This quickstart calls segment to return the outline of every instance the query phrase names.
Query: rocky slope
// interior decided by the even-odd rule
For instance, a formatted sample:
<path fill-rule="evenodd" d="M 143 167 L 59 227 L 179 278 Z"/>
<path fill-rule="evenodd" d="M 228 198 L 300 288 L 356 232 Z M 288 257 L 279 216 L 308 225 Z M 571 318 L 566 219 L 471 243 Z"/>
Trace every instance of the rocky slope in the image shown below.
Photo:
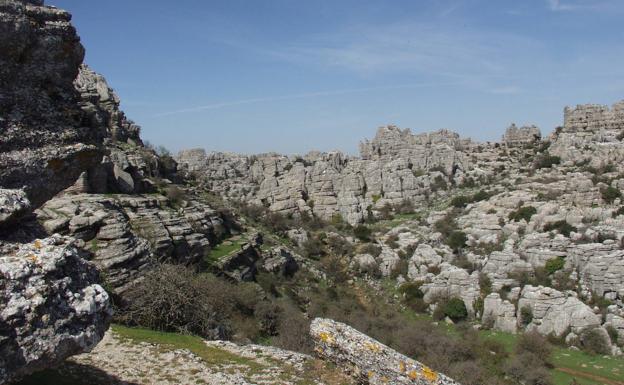
<path fill-rule="evenodd" d="M 501 143 L 476 143 L 447 131 L 416 135 L 392 126 L 379 128 L 374 140 L 361 143 L 359 157 L 351 157 L 338 153 L 311 153 L 303 157 L 272 154 L 248 156 L 190 150 L 179 153 L 180 169 L 232 200 L 251 202 L 286 215 L 313 215 L 334 222 L 344 220 L 354 225 L 365 222 L 377 230 L 372 237 L 381 252 L 352 254 L 350 265 L 379 271 L 384 276 L 398 276 L 397 286 L 406 281 L 418 284 L 431 313 L 439 302 L 456 297 L 461 298 L 470 316 L 489 327 L 512 332 L 532 329 L 564 338 L 571 344 L 580 344 L 579 336 L 594 328 L 605 337 L 608 330 L 613 337 L 604 339 L 612 353 L 620 354 L 619 344 L 624 340 L 624 272 L 622 188 L 624 181 L 621 159 L 624 148 L 624 112 L 621 101 L 613 106 L 582 105 L 565 109 L 563 125 L 543 140 L 536 126 L 508 127 Z M 346 238 L 357 250 L 364 242 Z M 384 224 L 384 218 L 404 218 Z M 414 207 L 416 214 L 403 215 Z"/>

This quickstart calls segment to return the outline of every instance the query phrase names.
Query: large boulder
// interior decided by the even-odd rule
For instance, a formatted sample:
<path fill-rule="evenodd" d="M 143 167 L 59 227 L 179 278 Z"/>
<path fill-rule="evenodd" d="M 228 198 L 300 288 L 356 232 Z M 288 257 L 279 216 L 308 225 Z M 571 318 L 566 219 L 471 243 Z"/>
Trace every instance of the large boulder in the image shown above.
<path fill-rule="evenodd" d="M 320 357 L 348 370 L 364 384 L 377 385 L 387 384 L 434 385 L 450 385 L 458 383 L 442 374 L 433 370 L 426 365 L 401 354 L 371 338 L 344 324 L 329 319 L 317 318 L 311 322 L 310 330 L 315 346 L 315 351 Z"/>
<path fill-rule="evenodd" d="M 518 308 L 521 314 L 523 308 L 531 309 L 532 319 L 527 328 L 536 330 L 541 334 L 546 335 L 553 334 L 557 336 L 561 336 L 569 330 L 578 334 L 584 329 L 600 326 L 601 322 L 601 318 L 593 312 L 591 308 L 576 297 L 576 293 L 570 291 L 566 292 L 561 292 L 553 288 L 540 286 L 536 287 L 527 284 L 522 290 L 521 297 L 518 302 Z M 520 319 L 519 322 L 525 323 L 527 320 Z"/>
<path fill-rule="evenodd" d="M 78 250 L 68 238 L 55 236 L 23 245 L 13 254 L 0 256 L 0 384 L 14 380 L 37 370 L 57 365 L 69 356 L 91 350 L 102 338 L 109 325 L 112 312 L 108 295 L 98 283 L 100 275 L 93 265 L 81 258 Z"/>

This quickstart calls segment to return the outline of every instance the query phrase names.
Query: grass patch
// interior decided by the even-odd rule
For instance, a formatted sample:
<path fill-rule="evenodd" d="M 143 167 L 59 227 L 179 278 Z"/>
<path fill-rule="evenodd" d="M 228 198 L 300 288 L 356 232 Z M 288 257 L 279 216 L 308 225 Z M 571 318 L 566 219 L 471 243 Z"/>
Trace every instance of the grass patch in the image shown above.
<path fill-rule="evenodd" d="M 552 361 L 555 368 L 551 371 L 554 385 L 569 385 L 574 378 L 579 384 L 596 385 L 607 385 L 610 383 L 594 378 L 599 377 L 610 381 L 619 382 L 624 384 L 624 359 L 619 357 L 595 355 L 588 354 L 583 352 L 555 346 L 553 350 Z M 486 338 L 503 344 L 508 352 L 512 353 L 514 351 L 518 336 L 508 333 L 493 331 L 481 331 L 482 335 Z M 580 374 L 578 376 L 558 370 L 557 368 L 572 370 Z M 587 375 L 587 377 L 582 376 L 581 374 Z"/>
<path fill-rule="evenodd" d="M 241 249 L 241 246 L 247 242 L 243 236 L 240 236 L 240 238 L 227 240 L 217 245 L 211 249 L 204 258 L 204 262 L 209 266 L 217 262 L 224 257 L 232 253 Z"/>
<path fill-rule="evenodd" d="M 235 364 L 247 366 L 252 371 L 260 371 L 265 366 L 247 358 L 238 356 L 227 351 L 206 345 L 203 339 L 197 336 L 155 331 L 150 329 L 129 327 L 118 325 L 112 325 L 112 331 L 123 340 L 138 342 L 145 342 L 160 345 L 165 349 L 173 350 L 178 349 L 188 349 L 196 355 L 201 358 L 209 365 L 214 365 Z"/>

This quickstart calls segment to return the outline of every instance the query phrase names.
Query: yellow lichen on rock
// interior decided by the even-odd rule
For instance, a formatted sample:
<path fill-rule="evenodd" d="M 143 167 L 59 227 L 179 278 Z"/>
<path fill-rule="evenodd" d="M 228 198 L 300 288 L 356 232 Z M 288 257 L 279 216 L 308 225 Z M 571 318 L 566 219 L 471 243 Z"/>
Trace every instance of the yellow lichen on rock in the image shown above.
<path fill-rule="evenodd" d="M 437 380 L 438 376 L 438 374 L 430 368 L 426 366 L 423 366 L 422 371 L 423 377 L 427 379 L 430 382 L 434 382 Z"/>
<path fill-rule="evenodd" d="M 335 339 L 332 336 L 332 335 L 326 332 L 321 332 L 319 335 L 320 339 L 325 343 L 331 344 L 335 343 Z"/>
<path fill-rule="evenodd" d="M 27 256 L 27 260 L 28 258 L 32 263 L 36 263 L 38 259 L 36 255 L 34 254 L 30 254 Z"/>
<path fill-rule="evenodd" d="M 377 353 L 381 352 L 381 348 L 378 344 L 372 343 L 366 343 L 366 347 L 371 351 L 375 353 Z"/>
<path fill-rule="evenodd" d="M 374 372 L 369 370 L 367 373 L 367 375 L 369 379 L 373 377 L 374 376 Z"/>
<path fill-rule="evenodd" d="M 44 246 L 43 245 L 40 240 L 38 240 L 38 239 L 34 241 L 34 246 L 36 249 L 40 249 Z"/>
<path fill-rule="evenodd" d="M 406 366 L 404 361 L 400 361 L 399 366 L 400 371 L 403 373 L 406 371 Z"/>
<path fill-rule="evenodd" d="M 412 370 L 408 373 L 408 377 L 412 380 L 416 380 L 418 377 L 418 372 L 416 370 Z"/>

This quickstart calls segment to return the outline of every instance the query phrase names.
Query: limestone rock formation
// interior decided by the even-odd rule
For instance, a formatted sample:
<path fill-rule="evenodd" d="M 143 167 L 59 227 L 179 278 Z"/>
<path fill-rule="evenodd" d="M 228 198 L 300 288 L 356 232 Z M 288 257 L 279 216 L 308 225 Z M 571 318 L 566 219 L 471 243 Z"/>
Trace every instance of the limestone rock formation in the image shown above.
<path fill-rule="evenodd" d="M 49 201 L 37 211 L 37 218 L 49 233 L 58 233 L 70 235 L 85 242 L 85 248 L 93 255 L 89 258 L 106 272 L 107 282 L 119 295 L 140 278 L 142 272 L 151 267 L 155 260 L 183 263 L 198 263 L 208 251 L 209 247 L 229 233 L 225 221 L 215 210 L 199 202 L 192 202 L 186 207 L 176 209 L 170 206 L 166 198 L 158 195 L 146 196 L 85 194 L 59 196 Z"/>
<path fill-rule="evenodd" d="M 548 287 L 536 287 L 528 285 L 523 288 L 520 300 L 518 302 L 518 309 L 522 309 L 525 307 L 531 309 L 532 319 L 527 328 L 531 329 L 535 328 L 539 333 L 546 335 L 553 334 L 557 336 L 562 336 L 568 329 L 577 334 L 581 331 L 586 328 L 596 327 L 601 325 L 601 320 L 599 316 L 594 313 L 590 307 L 578 299 L 573 292 L 563 293 L 552 288 Z M 524 322 L 520 318 L 518 322 Z"/>
<path fill-rule="evenodd" d="M 530 126 L 525 126 L 518 128 L 514 123 L 511 126 L 507 128 L 501 142 L 505 143 L 509 147 L 515 147 L 527 145 L 533 145 L 541 140 L 541 132 L 538 127 L 534 125 Z"/>
<path fill-rule="evenodd" d="M 99 273 L 93 265 L 83 259 L 78 250 L 69 239 L 55 236 L 23 245 L 14 253 L 0 257 L 0 383 L 5 383 L 37 370 L 58 364 L 69 356 L 90 350 L 99 342 L 108 327 L 112 313 L 108 295 L 98 283 Z"/>
<path fill-rule="evenodd" d="M 312 321 L 310 328 L 310 333 L 313 338 L 317 355 L 349 371 L 363 383 L 374 385 L 380 384 L 444 385 L 459 384 L 444 375 L 433 370 L 424 364 L 409 358 L 395 351 L 373 339 L 344 324 L 328 319 L 317 318 Z"/>
<path fill-rule="evenodd" d="M 92 126 L 78 105 L 79 96 L 73 85 L 84 55 L 84 50 L 70 21 L 70 14 L 57 8 L 44 6 L 42 1 L 24 1 L 4 0 L 0 6 L 0 81 L 2 85 L 0 96 L 0 186 L 10 189 L 24 189 L 33 207 L 37 207 L 59 191 L 73 184 L 83 171 L 98 164 L 103 154 L 101 144 L 106 133 L 102 127 Z"/>

